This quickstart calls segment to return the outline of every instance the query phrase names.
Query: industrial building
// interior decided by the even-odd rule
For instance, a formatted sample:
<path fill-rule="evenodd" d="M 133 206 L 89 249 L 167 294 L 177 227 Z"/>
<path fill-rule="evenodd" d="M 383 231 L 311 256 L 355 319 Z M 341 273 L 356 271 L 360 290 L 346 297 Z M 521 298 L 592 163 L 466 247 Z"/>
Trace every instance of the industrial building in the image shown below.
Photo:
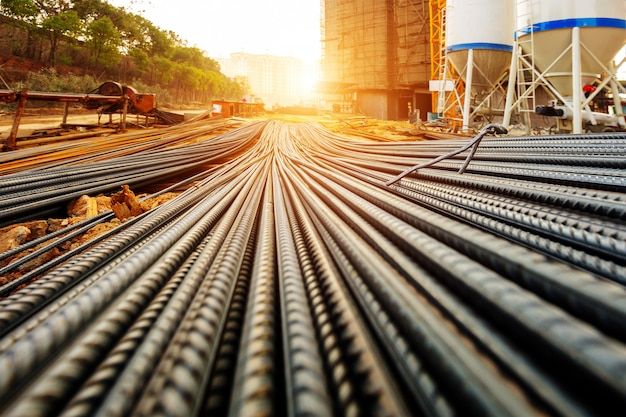
<path fill-rule="evenodd" d="M 544 117 L 563 113 L 558 128 L 582 132 L 582 122 L 615 128 L 623 122 L 619 95 L 623 88 L 615 76 L 619 64 L 612 61 L 623 46 L 620 41 L 622 14 L 616 12 L 615 2 L 607 1 L 577 7 L 574 16 L 560 2 L 520 0 L 509 0 L 496 3 L 485 1 L 394 1 L 378 2 L 338 0 L 322 2 L 322 29 L 323 52 L 321 89 L 329 105 L 340 111 L 359 113 L 380 119 L 407 119 L 409 110 L 418 109 L 422 120 L 430 112 L 458 120 L 466 131 L 473 120 L 488 121 L 498 120 L 510 125 L 512 115 L 530 129 L 534 125 L 545 125 Z M 600 86 L 594 94 L 604 96 L 603 89 L 616 100 L 605 108 L 606 117 L 584 109 L 594 99 L 577 100 L 573 92 L 581 92 L 584 85 Z M 581 35 L 573 42 L 565 24 L 558 26 L 542 25 L 547 21 L 582 23 Z M 553 109 L 552 102 L 563 102 L 565 107 Z M 484 10 L 489 10 L 489 24 L 485 24 Z M 604 44 L 602 39 L 618 39 L 616 43 Z M 538 106 L 543 106 L 539 117 L 533 115 Z M 430 102 L 430 94 L 434 91 L 440 96 Z M 573 72 L 581 74 L 578 78 L 565 75 Z M 579 70 L 571 68 L 578 62 Z"/>
<path fill-rule="evenodd" d="M 227 58 L 220 59 L 221 68 L 226 75 L 243 79 L 248 83 L 254 95 L 269 107 L 294 105 L 311 98 L 304 96 L 310 92 L 306 90 L 306 83 L 307 71 L 306 64 L 297 58 L 245 53 L 233 53 Z"/>
<path fill-rule="evenodd" d="M 321 27 L 323 48 L 321 90 L 329 106 L 344 112 L 356 112 L 380 119 L 402 120 L 408 118 L 409 109 L 419 109 L 424 118 L 431 109 L 431 99 L 428 87 L 430 77 L 429 16 L 428 0 L 367 1 L 355 0 L 322 1 L 322 20 Z"/>
<path fill-rule="evenodd" d="M 613 131 L 625 128 L 623 102 L 626 91 L 617 76 L 618 69 L 624 62 L 616 62 L 616 56 L 624 48 L 623 27 L 626 5 L 621 1 L 605 0 L 594 2 L 577 2 L 566 8 L 561 1 L 514 0 L 498 2 L 476 0 L 466 1 L 449 0 L 440 5 L 441 41 L 443 53 L 433 58 L 440 61 L 434 74 L 439 88 L 435 111 L 445 117 L 459 118 L 464 130 L 496 120 L 506 126 L 517 123 L 522 124 L 528 133 L 536 126 L 548 126 L 558 131 L 581 133 L 586 130 L 599 131 Z M 482 13 L 485 9 L 490 11 L 493 21 L 485 26 Z"/>
<path fill-rule="evenodd" d="M 0 88 L 0 398 L 0 417 L 275 417 L 623 417 L 626 409 L 626 125 L 623 112 L 626 96 L 619 52 L 626 44 L 626 0 L 436 0 L 422 1 L 322 0 L 324 108 L 265 110 L 260 103 L 215 97 L 201 109 L 160 109 L 158 94 L 110 80 L 83 92 L 30 90 L 9 85 Z M 261 87 L 276 98 L 290 89 L 287 73 Z M 241 66 L 274 63 L 270 56 L 232 56 Z M 30 113 L 32 103 L 45 103 L 50 114 Z"/>

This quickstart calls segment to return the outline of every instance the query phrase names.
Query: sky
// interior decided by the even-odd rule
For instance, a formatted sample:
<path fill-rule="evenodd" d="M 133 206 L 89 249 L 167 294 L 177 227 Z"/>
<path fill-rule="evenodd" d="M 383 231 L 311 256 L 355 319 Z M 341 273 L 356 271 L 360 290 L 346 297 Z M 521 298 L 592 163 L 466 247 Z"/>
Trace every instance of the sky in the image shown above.
<path fill-rule="evenodd" d="M 133 1 L 109 0 L 109 3 L 138 12 L 161 28 L 176 32 L 192 46 L 196 46 L 206 51 L 209 56 L 216 58 L 227 57 L 234 52 L 243 52 L 297 57 L 308 62 L 318 60 L 320 56 L 320 0 L 137 0 Z"/>

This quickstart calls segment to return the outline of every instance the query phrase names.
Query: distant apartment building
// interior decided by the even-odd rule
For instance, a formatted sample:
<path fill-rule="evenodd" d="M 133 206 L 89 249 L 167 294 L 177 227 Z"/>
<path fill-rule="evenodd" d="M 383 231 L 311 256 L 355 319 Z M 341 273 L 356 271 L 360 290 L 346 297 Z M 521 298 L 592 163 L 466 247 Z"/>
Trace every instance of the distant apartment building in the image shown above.
<path fill-rule="evenodd" d="M 406 119 L 410 108 L 420 110 L 423 119 L 431 108 L 431 96 L 427 86 L 430 77 L 429 16 L 428 0 L 322 0 L 321 27 L 323 48 L 321 90 L 328 106 L 341 111 L 352 111 L 381 119 Z"/>
<path fill-rule="evenodd" d="M 298 58 L 278 56 L 243 53 L 232 53 L 230 57 L 219 60 L 223 73 L 231 77 L 240 77 L 247 80 L 254 96 L 261 98 L 267 107 L 286 106 L 301 104 L 307 94 L 306 87 L 307 68 L 305 64 Z"/>

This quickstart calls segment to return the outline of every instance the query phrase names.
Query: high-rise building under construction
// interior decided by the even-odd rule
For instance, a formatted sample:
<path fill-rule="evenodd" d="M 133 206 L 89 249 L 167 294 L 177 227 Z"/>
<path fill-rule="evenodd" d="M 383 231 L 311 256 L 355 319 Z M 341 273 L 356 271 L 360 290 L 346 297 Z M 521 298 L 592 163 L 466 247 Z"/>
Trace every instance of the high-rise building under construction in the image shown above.
<path fill-rule="evenodd" d="M 431 108 L 431 97 L 427 87 L 430 76 L 429 24 L 428 0 L 323 0 L 322 5 L 322 34 L 323 48 L 321 89 L 327 102 L 339 111 L 352 111 L 383 119 L 403 119 L 408 117 L 409 109 L 419 109 L 423 118 Z"/>

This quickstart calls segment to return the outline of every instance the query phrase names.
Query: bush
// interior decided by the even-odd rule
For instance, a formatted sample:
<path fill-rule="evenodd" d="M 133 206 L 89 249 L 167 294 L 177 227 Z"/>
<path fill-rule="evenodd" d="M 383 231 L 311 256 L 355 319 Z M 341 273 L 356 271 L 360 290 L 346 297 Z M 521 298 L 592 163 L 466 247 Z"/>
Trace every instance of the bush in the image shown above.
<path fill-rule="evenodd" d="M 69 66 L 73 64 L 73 60 L 71 56 L 67 55 L 61 55 L 57 57 L 57 62 L 62 65 Z"/>
<path fill-rule="evenodd" d="M 88 92 L 93 90 L 98 87 L 101 83 L 91 75 L 76 75 L 72 74 L 62 75 L 58 74 L 54 69 L 45 69 L 35 73 L 31 73 L 27 79 L 22 84 L 22 88 L 27 88 L 30 90 L 53 92 Z"/>
<path fill-rule="evenodd" d="M 190 94 L 186 96 L 176 97 L 179 92 L 175 87 L 169 87 L 147 83 L 139 79 L 132 80 L 129 84 L 140 93 L 153 93 L 157 95 L 157 102 L 160 107 L 173 107 L 178 104 L 194 105 L 199 107 L 205 105 L 212 95 L 227 98 L 237 98 L 241 96 L 240 92 L 244 87 L 218 73 L 212 74 L 215 79 L 209 79 L 201 85 L 195 87 L 195 89 L 203 88 L 202 94 Z M 14 88 L 19 91 L 25 88 L 29 90 L 49 92 L 60 92 L 83 93 L 91 92 L 99 86 L 105 79 L 100 80 L 90 75 L 60 74 L 52 67 L 28 74 L 26 80 L 12 84 Z M 56 105 L 31 102 L 28 106 L 39 107 L 55 107 Z M 62 60 L 64 56 L 59 56 L 58 60 Z M 212 83 L 216 83 L 217 87 L 213 87 Z M 189 88 L 190 93 L 194 91 Z"/>

